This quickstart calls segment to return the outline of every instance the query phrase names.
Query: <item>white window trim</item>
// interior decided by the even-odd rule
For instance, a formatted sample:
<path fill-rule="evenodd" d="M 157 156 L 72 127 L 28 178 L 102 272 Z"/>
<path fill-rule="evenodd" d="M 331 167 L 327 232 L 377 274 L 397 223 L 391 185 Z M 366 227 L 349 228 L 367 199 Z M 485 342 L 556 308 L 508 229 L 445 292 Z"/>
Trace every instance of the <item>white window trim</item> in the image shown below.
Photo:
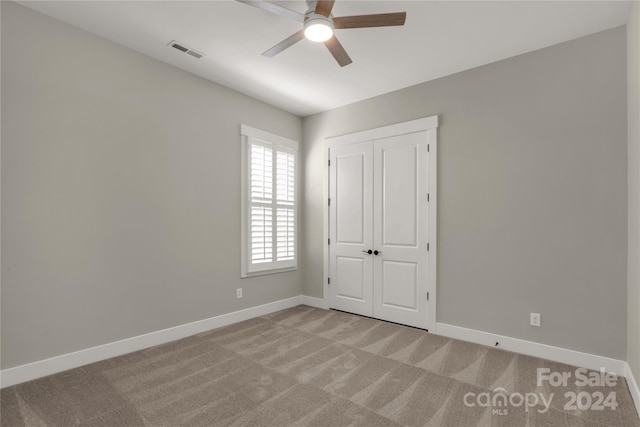
<path fill-rule="evenodd" d="M 299 241 L 298 226 L 299 221 L 298 214 L 299 163 L 298 147 L 299 143 L 293 140 L 242 124 L 241 125 L 241 252 L 241 278 L 291 271 L 297 270 Z M 250 180 L 249 157 L 249 145 L 255 140 L 293 152 L 295 157 L 294 164 L 295 183 L 294 187 L 294 234 L 295 238 L 294 251 L 294 261 L 282 262 L 276 268 L 270 263 L 264 266 L 251 267 L 250 260 L 251 253 L 250 234 L 250 209 L 251 203 L 249 187 Z"/>

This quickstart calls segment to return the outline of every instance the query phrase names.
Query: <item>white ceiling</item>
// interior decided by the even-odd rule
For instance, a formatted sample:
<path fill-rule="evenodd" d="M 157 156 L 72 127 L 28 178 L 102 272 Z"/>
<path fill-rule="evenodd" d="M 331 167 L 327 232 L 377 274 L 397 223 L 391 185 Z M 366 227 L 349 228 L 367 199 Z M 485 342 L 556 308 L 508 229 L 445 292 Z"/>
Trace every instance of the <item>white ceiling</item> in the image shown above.
<path fill-rule="evenodd" d="M 300 23 L 232 0 L 212 1 L 23 1 L 19 3 L 207 79 L 231 88 L 301 116 L 316 113 L 513 56 L 625 24 L 630 10 L 630 2 L 604 1 L 392 1 L 337 0 L 332 13 L 338 16 L 407 11 L 405 27 L 339 30 L 335 33 L 353 60 L 351 65 L 341 69 L 323 45 L 304 40 L 273 58 L 262 57 L 261 53 L 300 29 Z M 208 55 L 200 60 L 166 46 L 173 39 Z M 277 1 L 281 5 L 304 13 L 307 9 L 304 1 Z"/>

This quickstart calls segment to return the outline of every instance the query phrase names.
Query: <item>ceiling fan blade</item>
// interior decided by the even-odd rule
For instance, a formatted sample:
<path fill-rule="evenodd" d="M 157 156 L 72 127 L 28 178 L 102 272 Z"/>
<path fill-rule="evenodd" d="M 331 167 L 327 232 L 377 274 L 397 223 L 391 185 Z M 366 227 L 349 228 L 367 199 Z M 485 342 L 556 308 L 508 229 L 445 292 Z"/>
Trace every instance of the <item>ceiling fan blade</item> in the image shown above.
<path fill-rule="evenodd" d="M 298 12 L 264 0 L 236 0 L 236 1 L 262 9 L 280 16 L 284 16 L 299 22 L 303 23 L 305 18 L 304 14 Z"/>
<path fill-rule="evenodd" d="M 406 12 L 378 14 L 337 17 L 333 19 L 335 29 L 365 28 L 370 27 L 399 26 L 404 25 L 406 18 Z"/>
<path fill-rule="evenodd" d="M 335 2 L 335 0 L 317 0 L 316 4 L 315 13 L 318 14 L 328 17 L 330 15 Z"/>
<path fill-rule="evenodd" d="M 334 35 L 330 39 L 324 42 L 325 45 L 341 67 L 343 67 L 353 62 L 343 47 Z"/>
<path fill-rule="evenodd" d="M 304 30 L 300 30 L 263 53 L 261 55 L 268 57 L 272 57 L 283 51 L 304 38 Z"/>

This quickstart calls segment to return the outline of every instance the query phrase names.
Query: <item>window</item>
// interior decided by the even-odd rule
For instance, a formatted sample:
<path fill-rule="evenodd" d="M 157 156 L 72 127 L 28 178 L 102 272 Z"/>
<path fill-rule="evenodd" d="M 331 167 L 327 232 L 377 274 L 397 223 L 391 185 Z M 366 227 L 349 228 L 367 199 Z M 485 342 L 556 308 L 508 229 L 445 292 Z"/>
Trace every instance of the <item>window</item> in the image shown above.
<path fill-rule="evenodd" d="M 298 142 L 243 125 L 241 125 L 242 141 L 242 277 L 297 269 L 297 158 Z"/>

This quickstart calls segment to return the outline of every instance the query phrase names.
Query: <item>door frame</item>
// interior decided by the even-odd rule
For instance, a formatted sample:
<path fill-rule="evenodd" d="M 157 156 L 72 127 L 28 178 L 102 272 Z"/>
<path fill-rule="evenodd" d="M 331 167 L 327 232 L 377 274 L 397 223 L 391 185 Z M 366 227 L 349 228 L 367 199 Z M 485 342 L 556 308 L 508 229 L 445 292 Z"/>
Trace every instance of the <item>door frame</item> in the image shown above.
<path fill-rule="evenodd" d="M 328 244 L 329 234 L 329 154 L 330 149 L 335 147 L 411 133 L 426 131 L 428 136 L 429 152 L 429 197 L 428 212 L 429 222 L 428 281 L 427 288 L 429 293 L 428 312 L 428 330 L 435 330 L 436 323 L 437 279 L 437 172 L 437 137 L 438 115 L 428 117 L 338 136 L 325 138 L 324 143 L 323 192 L 324 207 L 323 214 L 323 292 L 324 305 L 331 309 L 329 282 L 330 245 Z"/>

